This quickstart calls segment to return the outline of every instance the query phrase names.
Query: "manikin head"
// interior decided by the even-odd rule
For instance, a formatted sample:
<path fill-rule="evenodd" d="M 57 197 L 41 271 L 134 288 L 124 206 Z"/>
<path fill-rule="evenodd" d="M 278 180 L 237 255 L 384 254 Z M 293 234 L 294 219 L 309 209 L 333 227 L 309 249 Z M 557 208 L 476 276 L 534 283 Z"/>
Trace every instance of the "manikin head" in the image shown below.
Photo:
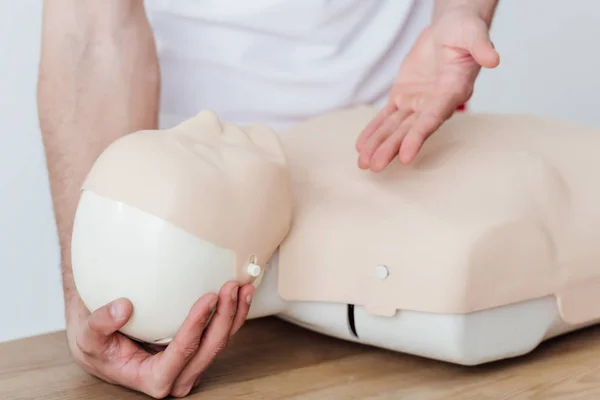
<path fill-rule="evenodd" d="M 241 284 L 253 283 L 258 285 L 270 258 L 290 229 L 292 214 L 291 185 L 287 161 L 276 133 L 262 125 L 241 127 L 221 121 L 212 111 L 202 111 L 193 118 L 171 129 L 136 132 L 121 138 L 106 149 L 97 160 L 84 183 L 75 219 L 72 243 L 72 261 L 75 284 L 84 303 L 92 311 L 120 297 L 128 298 L 134 305 L 133 316 L 121 331 L 138 340 L 153 343 L 168 343 L 174 336 L 196 299 L 210 292 L 217 293 L 225 282 L 235 280 Z"/>

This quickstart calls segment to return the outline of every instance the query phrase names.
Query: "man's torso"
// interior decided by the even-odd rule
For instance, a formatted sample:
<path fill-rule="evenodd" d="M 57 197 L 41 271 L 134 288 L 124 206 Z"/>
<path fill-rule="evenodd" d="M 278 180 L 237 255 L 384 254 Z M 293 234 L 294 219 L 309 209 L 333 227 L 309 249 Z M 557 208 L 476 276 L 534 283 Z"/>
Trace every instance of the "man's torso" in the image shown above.
<path fill-rule="evenodd" d="M 363 103 L 381 103 L 385 100 L 400 63 L 425 25 L 429 23 L 432 1 L 394 0 L 369 1 L 359 0 L 259 0 L 250 2 L 233 0 L 146 0 L 149 17 L 155 34 L 162 75 L 161 114 L 163 126 L 170 126 L 206 108 L 216 111 L 222 119 L 238 123 L 266 123 L 277 129 L 282 129 L 300 120 L 331 110 Z"/>

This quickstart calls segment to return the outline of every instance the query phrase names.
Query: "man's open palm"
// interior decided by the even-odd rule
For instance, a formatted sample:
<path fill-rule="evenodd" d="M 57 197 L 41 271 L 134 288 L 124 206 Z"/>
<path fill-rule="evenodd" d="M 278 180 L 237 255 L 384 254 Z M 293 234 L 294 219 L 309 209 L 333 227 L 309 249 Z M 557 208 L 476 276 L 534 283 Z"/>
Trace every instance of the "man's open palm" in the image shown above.
<path fill-rule="evenodd" d="M 482 66 L 488 68 L 495 68 L 499 63 L 499 56 L 490 41 L 487 24 L 475 13 L 470 10 L 458 9 L 441 17 L 423 32 L 405 59 L 394 82 L 389 99 L 389 104 L 381 110 L 359 136 L 356 146 L 359 156 L 358 167 L 376 172 L 383 170 L 398 155 L 401 162 L 407 164 L 413 161 L 427 138 L 432 134 L 453 114 L 456 109 L 470 98 L 473 92 L 474 83 Z"/>

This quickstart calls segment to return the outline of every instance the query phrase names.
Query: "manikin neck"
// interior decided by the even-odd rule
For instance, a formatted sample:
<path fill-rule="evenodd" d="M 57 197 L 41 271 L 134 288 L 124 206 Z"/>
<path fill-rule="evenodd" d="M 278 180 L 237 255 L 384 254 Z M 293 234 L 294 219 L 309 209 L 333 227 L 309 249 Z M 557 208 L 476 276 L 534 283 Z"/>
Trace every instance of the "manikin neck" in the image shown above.
<path fill-rule="evenodd" d="M 252 319 L 266 316 L 279 314 L 285 310 L 287 303 L 278 295 L 278 250 L 276 250 L 271 259 L 267 264 L 265 271 L 261 277 L 255 290 L 249 314 L 247 318 Z"/>

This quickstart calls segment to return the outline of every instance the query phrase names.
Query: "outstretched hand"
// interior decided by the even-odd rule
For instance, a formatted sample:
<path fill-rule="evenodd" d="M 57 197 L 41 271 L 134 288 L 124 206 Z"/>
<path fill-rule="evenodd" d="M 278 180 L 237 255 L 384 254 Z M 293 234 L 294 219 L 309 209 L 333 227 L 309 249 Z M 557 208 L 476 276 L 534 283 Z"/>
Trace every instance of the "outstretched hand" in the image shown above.
<path fill-rule="evenodd" d="M 75 319 L 67 328 L 70 349 L 76 362 L 87 372 L 110 383 L 117 384 L 146 394 L 155 398 L 163 398 L 169 396 L 184 397 L 198 384 L 203 372 L 207 369 L 217 355 L 226 347 L 230 339 L 244 323 L 248 314 L 254 288 L 251 284 L 239 288 L 235 282 L 229 282 L 222 287 L 219 294 L 208 294 L 200 298 L 193 306 L 178 333 L 168 346 L 145 349 L 119 332 L 131 316 L 133 309 L 131 303 L 125 299 L 120 299 L 93 312 Z"/>
<path fill-rule="evenodd" d="M 404 61 L 396 77 L 389 98 L 389 102 L 368 125 L 359 136 L 356 146 L 359 156 L 358 164 L 361 169 L 369 169 L 375 172 L 382 171 L 397 155 L 401 163 L 408 164 L 414 160 L 427 138 L 433 134 L 455 111 L 458 107 L 469 100 L 473 92 L 474 83 L 482 67 L 495 68 L 499 63 L 499 56 L 490 40 L 488 25 L 475 10 L 467 7 L 459 7 L 442 15 L 423 31 Z"/>

